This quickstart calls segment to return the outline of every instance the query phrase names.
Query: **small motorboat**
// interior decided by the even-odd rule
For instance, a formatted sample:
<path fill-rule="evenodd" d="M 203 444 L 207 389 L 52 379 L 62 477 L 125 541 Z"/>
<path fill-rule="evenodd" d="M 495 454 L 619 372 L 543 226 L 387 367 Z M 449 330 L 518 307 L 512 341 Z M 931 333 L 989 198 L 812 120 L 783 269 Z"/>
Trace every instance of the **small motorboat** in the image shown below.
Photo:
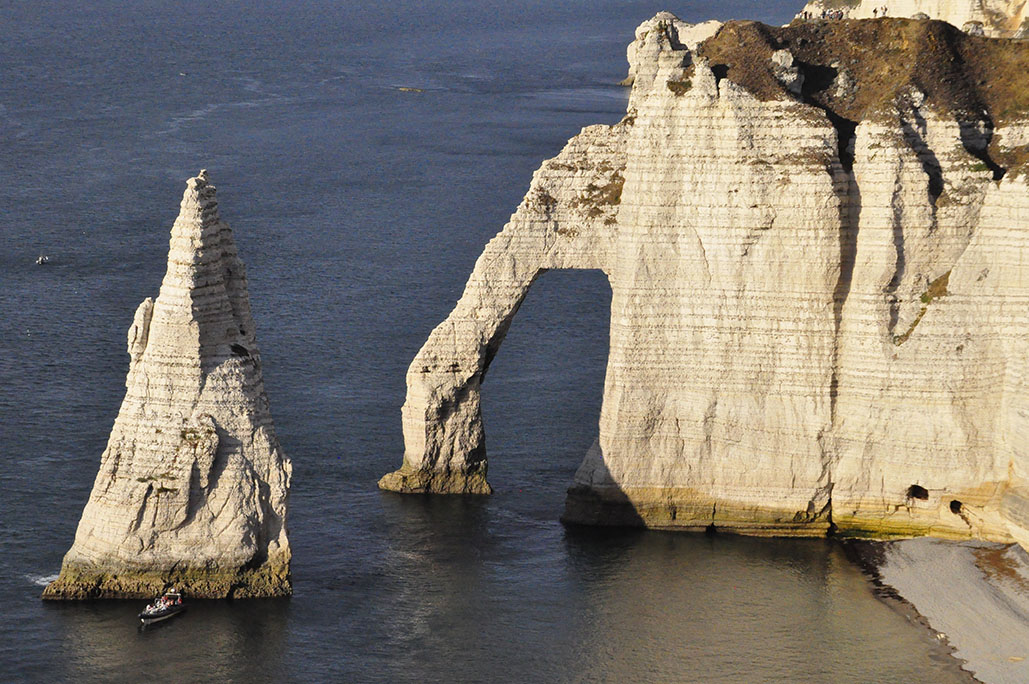
<path fill-rule="evenodd" d="M 37 265 L 43 265 L 49 263 L 50 259 L 49 255 L 41 255 L 37 257 L 36 262 Z"/>
<path fill-rule="evenodd" d="M 186 607 L 182 600 L 181 594 L 174 589 L 167 591 L 160 597 L 146 607 L 138 616 L 144 626 L 146 625 L 165 620 L 185 611 Z"/>

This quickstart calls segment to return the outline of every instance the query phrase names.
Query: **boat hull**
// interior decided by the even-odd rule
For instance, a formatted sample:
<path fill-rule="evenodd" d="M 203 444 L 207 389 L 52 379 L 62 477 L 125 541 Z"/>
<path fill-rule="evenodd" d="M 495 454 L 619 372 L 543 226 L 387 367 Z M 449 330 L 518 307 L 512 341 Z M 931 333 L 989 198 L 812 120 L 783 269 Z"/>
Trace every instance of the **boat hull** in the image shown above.
<path fill-rule="evenodd" d="M 143 625 L 147 625 L 166 620 L 180 614 L 186 610 L 186 606 L 174 606 L 166 610 L 153 613 L 152 614 L 140 613 L 138 617 Z"/>

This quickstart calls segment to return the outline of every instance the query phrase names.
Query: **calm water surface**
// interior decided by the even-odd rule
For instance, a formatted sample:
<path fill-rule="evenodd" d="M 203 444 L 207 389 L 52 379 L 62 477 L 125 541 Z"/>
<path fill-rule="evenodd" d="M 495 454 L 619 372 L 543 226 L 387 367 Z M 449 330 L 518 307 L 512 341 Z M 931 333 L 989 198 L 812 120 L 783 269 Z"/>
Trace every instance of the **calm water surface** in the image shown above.
<path fill-rule="evenodd" d="M 7 681 L 505 681 L 942 682 L 952 678 L 946 664 L 932 660 L 925 635 L 876 600 L 864 578 L 827 542 L 565 529 L 557 522 L 572 473 L 595 436 L 607 346 L 608 285 L 597 273 L 549 273 L 536 284 L 491 371 L 484 395 L 494 497 L 468 500 L 401 497 L 376 491 L 376 478 L 400 464 L 404 370 L 426 336 L 454 304 L 478 253 L 516 207 L 536 167 L 586 124 L 617 121 L 624 111 L 625 46 L 637 24 L 666 6 L 648 2 L 326 2 L 0 2 L 0 575 L 0 679 Z M 183 181 L 208 167 L 247 266 L 269 393 L 280 441 L 295 462 L 290 524 L 296 594 L 291 600 L 195 603 L 188 615 L 142 633 L 135 624 L 139 602 L 44 604 L 37 597 L 70 545 L 124 390 L 126 332 L 138 301 L 157 294 Z M 782 23 L 801 3 L 727 1 L 667 6 L 688 19 L 747 17 Z M 52 256 L 47 268 L 32 263 L 41 252 Z"/>

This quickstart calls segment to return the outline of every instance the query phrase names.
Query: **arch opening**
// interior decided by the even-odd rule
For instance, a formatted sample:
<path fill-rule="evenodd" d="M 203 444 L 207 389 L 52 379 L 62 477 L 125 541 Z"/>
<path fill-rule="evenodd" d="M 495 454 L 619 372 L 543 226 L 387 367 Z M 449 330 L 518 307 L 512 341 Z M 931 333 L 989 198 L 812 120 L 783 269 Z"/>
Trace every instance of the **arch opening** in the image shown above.
<path fill-rule="evenodd" d="M 608 356 L 611 288 L 604 274 L 598 270 L 550 270 L 537 279 L 521 307 L 482 383 L 482 409 L 489 460 L 489 481 L 500 493 L 529 489 L 544 496 L 535 499 L 548 508 L 560 508 L 575 471 L 598 434 L 600 409 Z"/>

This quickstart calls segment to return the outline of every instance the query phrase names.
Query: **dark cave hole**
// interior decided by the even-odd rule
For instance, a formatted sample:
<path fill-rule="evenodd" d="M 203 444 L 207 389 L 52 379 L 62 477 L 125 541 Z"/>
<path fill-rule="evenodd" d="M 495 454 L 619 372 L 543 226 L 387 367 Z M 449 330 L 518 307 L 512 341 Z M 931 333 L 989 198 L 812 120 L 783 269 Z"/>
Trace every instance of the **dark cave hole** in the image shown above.
<path fill-rule="evenodd" d="M 912 484 L 907 490 L 907 497 L 913 499 L 924 500 L 928 500 L 929 496 L 928 490 L 920 485 Z"/>
<path fill-rule="evenodd" d="M 957 500 L 951 500 L 949 506 L 952 513 L 956 514 L 960 514 L 962 510 L 962 503 Z"/>
<path fill-rule="evenodd" d="M 716 80 L 716 87 L 724 79 L 728 77 L 729 65 L 723 64 L 716 64 L 711 67 L 712 72 Z"/>
<path fill-rule="evenodd" d="M 838 70 L 830 66 L 816 64 L 797 61 L 796 66 L 800 69 L 803 74 L 804 78 L 802 89 L 803 96 L 809 98 L 830 88 L 835 82 L 839 74 Z"/>

